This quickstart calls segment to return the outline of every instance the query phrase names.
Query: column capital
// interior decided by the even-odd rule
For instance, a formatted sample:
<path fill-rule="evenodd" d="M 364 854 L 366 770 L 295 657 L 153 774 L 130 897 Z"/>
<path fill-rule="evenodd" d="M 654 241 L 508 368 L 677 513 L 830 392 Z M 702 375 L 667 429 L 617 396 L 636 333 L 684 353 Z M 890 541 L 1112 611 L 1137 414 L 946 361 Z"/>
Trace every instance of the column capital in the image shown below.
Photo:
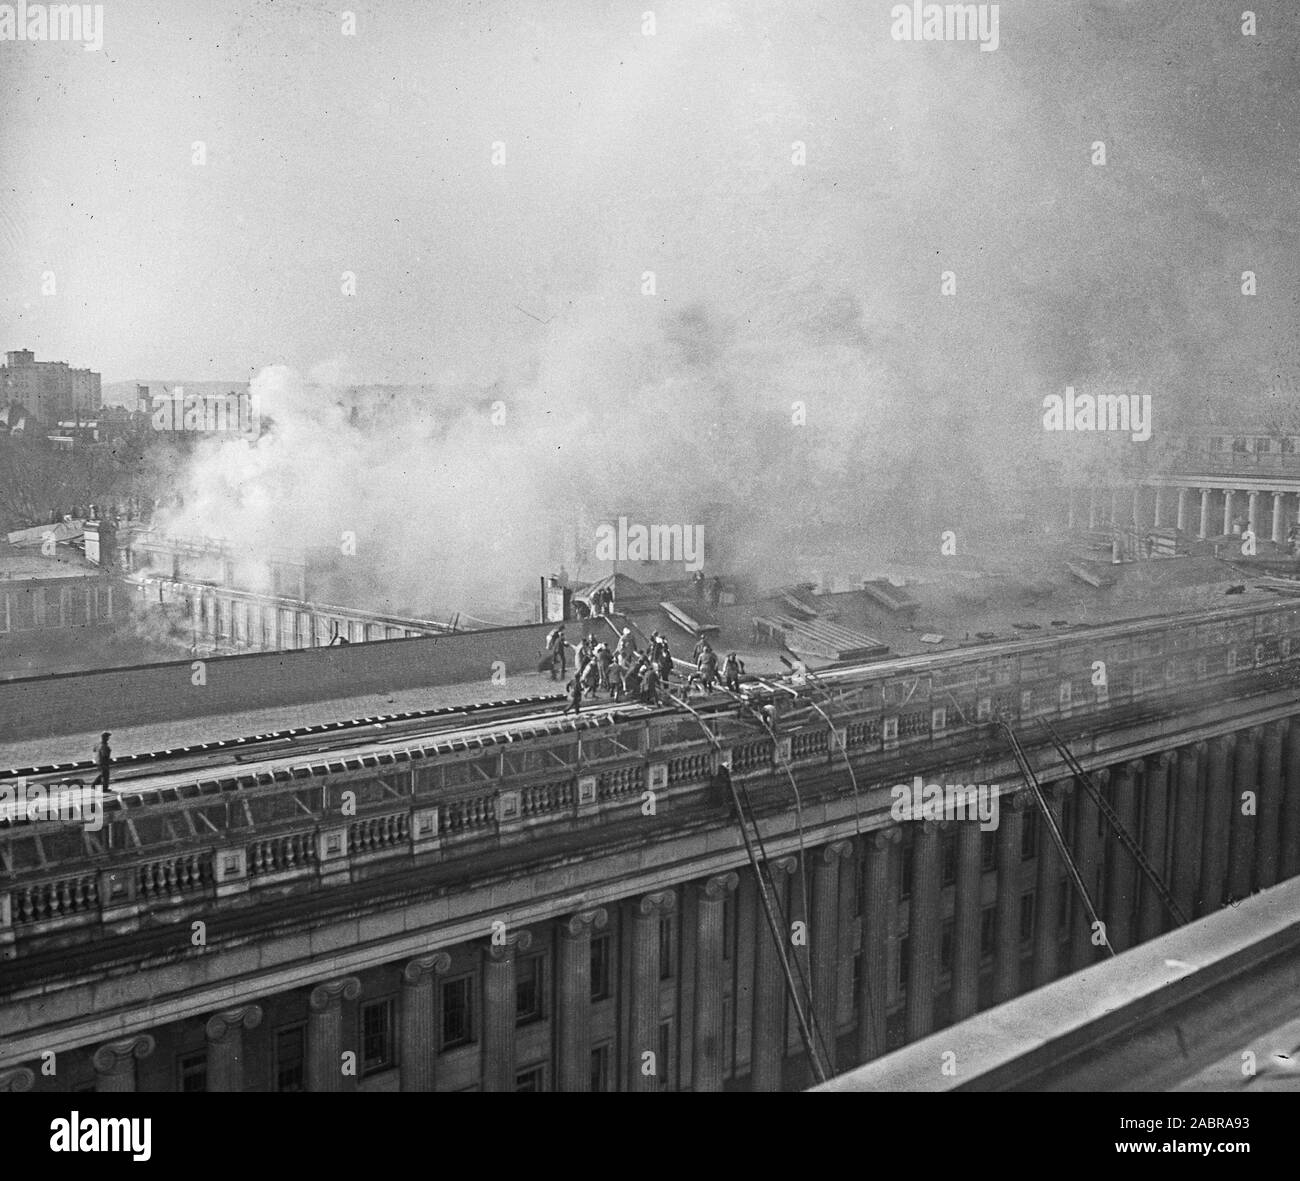
<path fill-rule="evenodd" d="M 816 855 L 817 859 L 823 864 L 828 865 L 834 864 L 844 857 L 850 856 L 852 849 L 852 841 L 845 839 L 822 846 Z"/>
<path fill-rule="evenodd" d="M 352 1001 L 360 997 L 361 985 L 357 977 L 345 977 L 318 985 L 311 990 L 309 997 L 309 1007 L 312 1012 L 323 1013 L 332 1007 L 341 1004 L 342 1000 Z"/>
<path fill-rule="evenodd" d="M 1063 800 L 1073 794 L 1075 787 L 1075 782 L 1073 778 L 1053 781 L 1045 787 L 1045 793 L 1049 799 Z"/>
<path fill-rule="evenodd" d="M 27 1067 L 17 1067 L 0 1071 L 0 1094 L 8 1093 L 25 1092 L 31 1090 L 34 1080 L 34 1072 Z"/>
<path fill-rule="evenodd" d="M 1155 765 L 1162 770 L 1173 766 L 1176 760 L 1176 750 L 1164 750 L 1155 758 Z"/>
<path fill-rule="evenodd" d="M 1124 763 L 1124 771 L 1131 777 L 1138 777 L 1145 769 L 1145 760 L 1139 758 L 1135 758 Z"/>
<path fill-rule="evenodd" d="M 569 939 L 581 938 L 589 934 L 594 930 L 602 929 L 608 925 L 608 911 L 602 906 L 575 913 L 562 923 L 561 929 L 562 937 Z"/>
<path fill-rule="evenodd" d="M 872 842 L 875 848 L 880 851 L 884 851 L 892 844 L 897 844 L 901 842 L 901 829 L 896 825 L 876 830 L 876 831 L 867 835 L 866 839 Z"/>
<path fill-rule="evenodd" d="M 92 1056 L 92 1064 L 98 1074 L 112 1074 L 132 1060 L 141 1060 L 149 1056 L 154 1051 L 156 1043 L 154 1037 L 148 1034 L 141 1034 L 106 1043 L 100 1046 Z"/>
<path fill-rule="evenodd" d="M 1036 802 L 1031 791 L 1024 789 L 1018 789 L 1008 793 L 1003 793 L 999 807 L 1009 807 L 1014 812 L 1024 812 L 1035 806 Z"/>
<path fill-rule="evenodd" d="M 775 881 L 777 875 L 788 875 L 794 873 L 798 864 L 797 858 L 792 855 L 770 859 L 764 862 L 770 876 Z"/>
<path fill-rule="evenodd" d="M 739 877 L 735 870 L 716 875 L 694 884 L 700 895 L 707 900 L 716 901 L 723 898 L 738 887 Z"/>
<path fill-rule="evenodd" d="M 1112 777 L 1112 771 L 1108 768 L 1101 768 L 1091 772 L 1090 776 L 1096 786 L 1100 789 L 1108 785 Z"/>
<path fill-rule="evenodd" d="M 244 1006 L 223 1010 L 211 1016 L 205 1024 L 205 1034 L 209 1042 L 218 1043 L 224 1041 L 233 1030 L 252 1030 L 260 1025 L 263 1015 L 263 1008 L 255 1003 Z"/>
<path fill-rule="evenodd" d="M 442 951 L 435 951 L 414 958 L 406 963 L 402 971 L 403 982 L 412 985 L 418 985 L 427 977 L 443 974 L 450 970 L 451 960 L 449 953 Z"/>
<path fill-rule="evenodd" d="M 532 933 L 527 930 L 518 930 L 508 933 L 505 937 L 504 942 L 490 942 L 486 948 L 489 959 L 498 963 L 506 963 L 512 961 L 517 953 L 526 952 L 531 947 L 532 939 Z"/>
<path fill-rule="evenodd" d="M 661 916 L 671 913 L 676 908 L 676 896 L 674 892 L 666 890 L 645 895 L 640 898 L 636 905 L 636 911 L 638 915 L 649 916 L 657 914 Z"/>

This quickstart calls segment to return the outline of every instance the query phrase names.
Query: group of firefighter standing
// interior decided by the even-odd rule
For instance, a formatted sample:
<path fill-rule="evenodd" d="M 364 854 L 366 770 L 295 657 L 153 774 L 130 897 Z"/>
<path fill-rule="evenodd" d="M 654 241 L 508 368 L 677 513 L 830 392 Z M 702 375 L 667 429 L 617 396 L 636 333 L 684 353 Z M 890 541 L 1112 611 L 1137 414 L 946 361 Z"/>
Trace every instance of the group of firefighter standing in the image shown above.
<path fill-rule="evenodd" d="M 580 645 L 575 646 L 575 675 L 565 684 L 569 700 L 563 712 L 579 712 L 583 695 L 593 696 L 602 688 L 616 701 L 628 700 L 656 704 L 660 701 L 661 688 L 669 684 L 673 676 L 674 664 L 667 638 L 658 632 L 651 633 L 649 650 L 640 652 L 630 629 L 624 628 L 613 649 L 588 634 Z M 697 685 L 709 693 L 719 678 L 729 691 L 738 693 L 745 664 L 731 651 L 721 663 L 706 637 L 700 636 L 692 653 L 696 671 L 687 678 L 686 691 Z M 552 680 L 564 678 L 567 668 L 567 644 L 563 627 L 557 627 L 548 634 L 547 642 Z"/>

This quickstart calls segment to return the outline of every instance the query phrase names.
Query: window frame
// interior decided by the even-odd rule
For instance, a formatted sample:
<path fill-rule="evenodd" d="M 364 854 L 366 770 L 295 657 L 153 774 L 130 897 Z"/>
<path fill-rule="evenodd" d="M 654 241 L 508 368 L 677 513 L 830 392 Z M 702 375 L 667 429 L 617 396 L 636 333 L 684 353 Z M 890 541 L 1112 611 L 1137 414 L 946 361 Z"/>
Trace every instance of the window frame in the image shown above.
<path fill-rule="evenodd" d="M 438 1025 L 439 1053 L 476 1044 L 476 1007 L 474 1002 L 476 975 L 473 970 L 439 980 L 438 993 Z M 447 999 L 450 989 L 464 986 L 465 1031 L 463 1035 L 450 1040 L 447 1035 L 447 1022 L 448 1012 Z"/>

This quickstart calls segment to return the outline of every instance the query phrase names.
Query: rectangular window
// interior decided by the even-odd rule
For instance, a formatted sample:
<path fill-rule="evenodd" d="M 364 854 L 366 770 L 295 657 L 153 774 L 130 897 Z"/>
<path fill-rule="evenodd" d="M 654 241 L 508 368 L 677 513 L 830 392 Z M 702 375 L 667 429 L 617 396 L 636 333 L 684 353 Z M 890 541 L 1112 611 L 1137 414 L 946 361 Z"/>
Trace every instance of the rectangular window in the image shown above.
<path fill-rule="evenodd" d="M 859 953 L 852 958 L 852 1001 L 855 1014 L 860 1011 L 860 997 L 862 977 L 863 955 Z"/>
<path fill-rule="evenodd" d="M 302 1025 L 277 1031 L 275 1046 L 275 1066 L 276 1090 L 282 1092 L 301 1092 L 305 1090 L 304 1083 L 305 1029 Z"/>
<path fill-rule="evenodd" d="M 610 1091 L 610 1077 L 611 1045 L 607 1043 L 593 1048 L 591 1054 L 590 1083 L 590 1091 L 594 1093 L 602 1093 Z"/>
<path fill-rule="evenodd" d="M 590 972 L 591 998 L 593 1002 L 609 999 L 612 994 L 611 967 L 611 954 L 612 942 L 611 935 L 607 933 L 593 937 L 591 943 L 591 968 Z"/>
<path fill-rule="evenodd" d="M 956 882 L 958 845 L 955 833 L 948 832 L 941 835 L 941 886 L 951 885 Z"/>
<path fill-rule="evenodd" d="M 902 936 L 899 941 L 898 947 L 899 951 L 898 960 L 898 990 L 900 994 L 906 993 L 908 975 L 910 967 L 910 936 Z"/>
<path fill-rule="evenodd" d="M 661 1088 L 667 1089 L 671 1086 L 672 1070 L 672 1020 L 667 1020 L 660 1023 L 659 1028 L 659 1053 L 656 1067 Z"/>
<path fill-rule="evenodd" d="M 1022 895 L 1020 899 L 1019 930 L 1020 939 L 1023 943 L 1033 938 L 1035 910 L 1035 895 L 1032 891 Z"/>
<path fill-rule="evenodd" d="M 674 972 L 673 941 L 673 922 L 670 917 L 660 918 L 659 925 L 659 980 L 668 980 L 673 978 Z"/>
<path fill-rule="evenodd" d="M 177 1058 L 178 1091 L 182 1093 L 202 1093 L 207 1091 L 206 1081 L 207 1061 L 207 1052 L 198 1052 Z"/>
<path fill-rule="evenodd" d="M 546 1070 L 545 1065 L 538 1065 L 519 1071 L 516 1075 L 516 1092 L 540 1093 L 546 1091 L 545 1080 Z"/>
<path fill-rule="evenodd" d="M 992 956 L 995 948 L 995 909 L 992 905 L 982 910 L 981 915 L 980 948 L 982 957 Z"/>
<path fill-rule="evenodd" d="M 473 1039 L 472 1027 L 472 974 L 443 981 L 441 985 L 441 1012 L 442 1046 L 443 1050 L 470 1043 Z"/>
<path fill-rule="evenodd" d="M 947 920 L 942 924 L 940 943 L 940 973 L 949 973 L 952 969 L 954 938 L 954 920 Z"/>
<path fill-rule="evenodd" d="M 1024 818 L 1022 823 L 1021 860 L 1031 860 L 1037 855 L 1038 817 L 1036 813 L 1029 813 Z"/>
<path fill-rule="evenodd" d="M 1058 912 L 1057 917 L 1058 935 L 1064 935 L 1069 927 L 1071 908 L 1074 897 L 1072 880 L 1067 879 L 1058 885 Z"/>
<path fill-rule="evenodd" d="M 516 1024 L 524 1024 L 541 1019 L 544 1014 L 544 954 L 535 954 L 518 959 L 516 966 Z"/>
<path fill-rule="evenodd" d="M 362 1077 L 391 1068 L 395 1064 L 394 1039 L 393 1001 L 390 998 L 364 1003 L 361 1009 Z"/>

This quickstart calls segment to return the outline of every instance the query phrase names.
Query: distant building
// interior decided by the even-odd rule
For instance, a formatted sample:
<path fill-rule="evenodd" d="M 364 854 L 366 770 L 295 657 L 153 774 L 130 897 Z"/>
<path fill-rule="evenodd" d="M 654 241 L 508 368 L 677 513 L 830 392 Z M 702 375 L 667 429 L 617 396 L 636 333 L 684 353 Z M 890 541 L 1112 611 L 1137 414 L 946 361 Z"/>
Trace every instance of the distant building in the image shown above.
<path fill-rule="evenodd" d="M 37 361 L 31 350 L 13 350 L 6 353 L 6 364 L 0 367 L 0 407 L 10 408 L 8 419 L 12 424 L 17 418 L 11 407 L 20 406 L 41 423 L 52 425 L 62 419 L 94 416 L 102 406 L 101 374 L 87 369 L 76 369 L 61 361 Z"/>

